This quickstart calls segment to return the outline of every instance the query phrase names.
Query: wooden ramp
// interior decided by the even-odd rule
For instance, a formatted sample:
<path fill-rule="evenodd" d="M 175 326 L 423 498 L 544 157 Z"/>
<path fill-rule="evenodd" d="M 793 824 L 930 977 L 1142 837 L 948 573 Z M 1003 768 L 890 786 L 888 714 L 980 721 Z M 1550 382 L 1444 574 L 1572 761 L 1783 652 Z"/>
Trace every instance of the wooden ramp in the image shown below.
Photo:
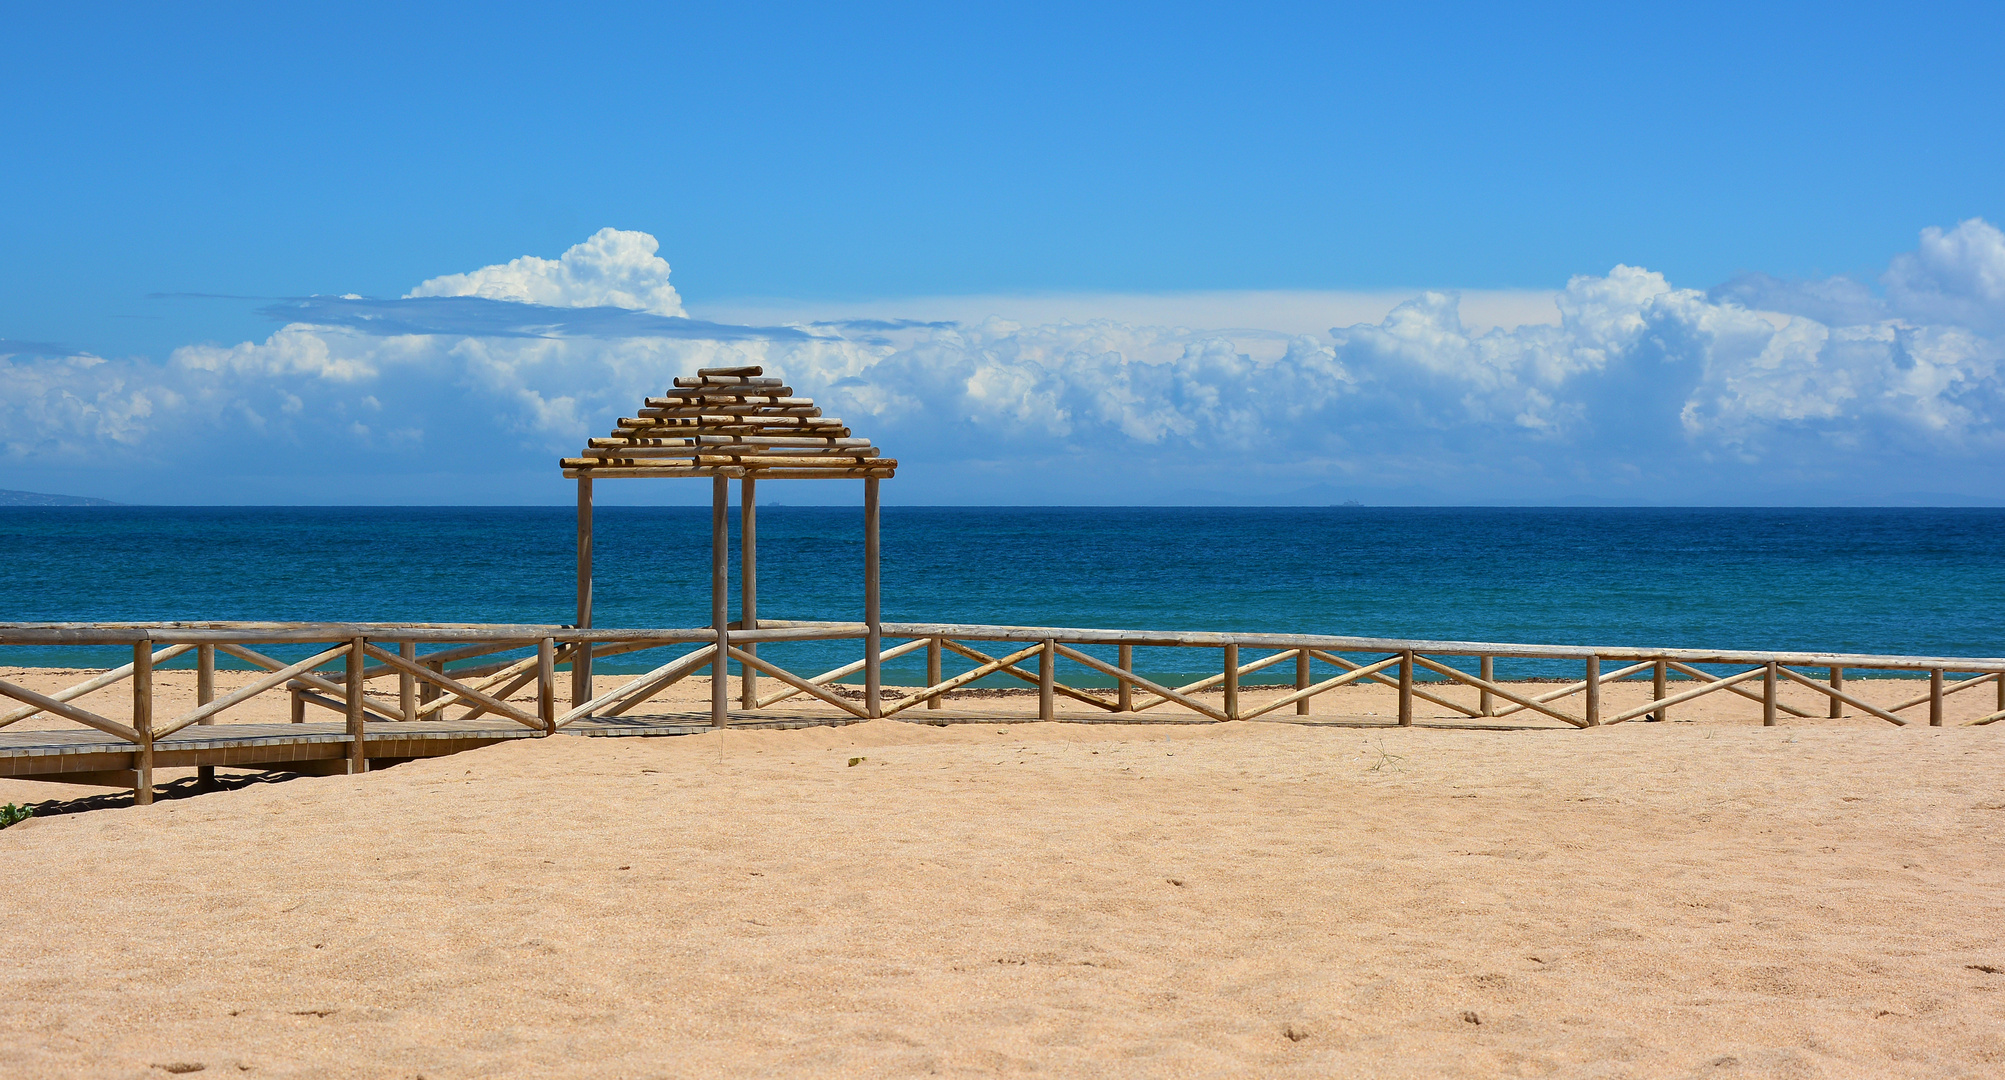
<path fill-rule="evenodd" d="M 279 770 L 324 774 L 346 774 L 351 739 L 341 722 L 195 725 L 155 741 L 154 768 L 216 767 Z M 136 783 L 136 744 L 93 730 L 64 729 L 30 731 L 0 730 L 0 777 L 130 788 Z M 516 739 L 538 737 L 542 734 L 517 724 L 442 721 L 413 723 L 371 722 L 365 726 L 366 756 L 373 766 L 446 755 Z"/>

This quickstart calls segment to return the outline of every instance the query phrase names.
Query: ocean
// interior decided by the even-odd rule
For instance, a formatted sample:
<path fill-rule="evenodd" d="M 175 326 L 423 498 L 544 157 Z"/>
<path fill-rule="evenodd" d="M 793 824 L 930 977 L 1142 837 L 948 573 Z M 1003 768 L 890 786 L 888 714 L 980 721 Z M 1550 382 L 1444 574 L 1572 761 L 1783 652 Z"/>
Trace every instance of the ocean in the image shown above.
<path fill-rule="evenodd" d="M 886 507 L 882 513 L 884 618 L 897 620 L 1174 630 L 1297 632 L 1562 644 L 1813 650 L 1996 657 L 2005 653 L 2005 509 L 1158 508 Z M 0 621 L 205 620 L 571 622 L 575 528 L 569 508 L 0 507 Z M 693 627 L 708 623 L 709 508 L 600 508 L 597 513 L 596 624 L 605 627 Z M 860 508 L 760 507 L 760 614 L 766 618 L 859 619 L 863 600 Z M 65 667 L 123 663 L 125 649 L 0 647 L 0 664 Z M 766 646 L 803 671 L 855 658 L 855 643 Z M 1171 677 L 1218 661 L 1150 649 L 1137 667 Z M 602 661 L 602 672 L 641 671 L 661 661 L 652 652 Z M 887 666 L 888 681 L 910 684 L 923 672 L 916 655 Z M 1499 675 L 1548 674 L 1529 660 Z"/>

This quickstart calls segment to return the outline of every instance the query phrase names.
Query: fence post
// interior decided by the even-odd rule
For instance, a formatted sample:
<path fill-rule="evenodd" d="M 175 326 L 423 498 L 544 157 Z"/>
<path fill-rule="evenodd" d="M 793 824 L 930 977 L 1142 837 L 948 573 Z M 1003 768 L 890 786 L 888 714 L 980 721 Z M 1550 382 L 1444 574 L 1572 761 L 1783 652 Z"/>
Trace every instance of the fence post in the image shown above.
<path fill-rule="evenodd" d="M 430 681 L 424 681 L 419 688 L 419 702 L 421 707 L 435 701 L 441 696 L 442 690 L 438 685 Z M 443 674 L 444 666 L 444 661 L 431 661 L 423 665 L 436 674 Z M 443 709 L 434 712 L 434 718 L 442 720 L 446 718 Z"/>
<path fill-rule="evenodd" d="M 152 646 L 150 640 L 141 640 L 134 645 L 132 684 L 133 726 L 139 737 L 135 758 L 135 777 L 134 792 L 136 805 L 149 805 L 154 801 L 153 776 L 152 693 L 151 679 L 152 667 Z"/>
<path fill-rule="evenodd" d="M 416 705 L 417 681 L 415 676 L 407 671 L 399 671 L 399 706 L 402 720 L 408 722 L 416 719 Z M 413 640 L 399 642 L 399 656 L 404 659 L 415 661 L 417 654 L 417 643 Z"/>
<path fill-rule="evenodd" d="M 1653 701 L 1661 702 L 1667 695 L 1668 662 L 1659 658 L 1653 665 Z M 1655 713 L 1655 722 L 1668 722 L 1668 707 L 1659 706 Z"/>
<path fill-rule="evenodd" d="M 1307 689 L 1311 684 L 1311 658 L 1309 650 L 1305 648 L 1296 651 L 1296 682 L 1295 689 L 1299 691 Z M 1296 715 L 1309 715 L 1311 711 L 1309 698 L 1304 697 L 1295 704 Z"/>
<path fill-rule="evenodd" d="M 1117 680 L 1117 704 L 1120 712 L 1134 712 L 1132 683 Z M 1118 646 L 1118 667 L 1125 672 L 1133 672 L 1133 645 L 1124 643 Z M 2001 698 L 2005 698 L 2005 690 L 2001 690 Z"/>
<path fill-rule="evenodd" d="M 1934 667 L 1930 673 L 1929 727 L 1943 727 L 1944 699 L 1944 669 Z"/>
<path fill-rule="evenodd" d="M 364 683 L 365 637 L 352 638 L 346 661 L 346 732 L 350 740 L 348 763 L 350 774 L 359 774 L 367 771 Z"/>
<path fill-rule="evenodd" d="M 1236 643 L 1224 645 L 1224 713 L 1230 719 L 1237 720 L 1239 716 L 1238 699 L 1239 695 L 1238 674 L 1238 647 Z"/>
<path fill-rule="evenodd" d="M 1844 669 L 1840 666 L 1833 666 L 1828 669 L 1829 685 L 1836 690 L 1842 690 L 1844 686 Z M 1841 718 L 1843 714 L 1843 704 L 1835 695 L 1829 698 L 1828 717 L 1834 719 Z"/>
<path fill-rule="evenodd" d="M 556 688 L 554 639 L 546 636 L 538 642 L 537 675 L 539 715 L 543 721 L 546 735 L 553 735 L 556 731 L 556 721 L 557 713 L 555 700 Z"/>
<path fill-rule="evenodd" d="M 1996 689 L 1995 704 L 1996 711 L 2005 712 L 2005 673 L 2000 673 L 1993 676 Z"/>
<path fill-rule="evenodd" d="M 1411 726 L 1413 722 L 1413 703 L 1414 653 L 1410 650 L 1401 652 L 1401 661 L 1399 665 L 1398 722 L 1399 726 Z"/>
<path fill-rule="evenodd" d="M 936 636 L 929 639 L 927 649 L 927 682 L 929 687 L 936 686 L 943 682 L 942 647 L 942 639 Z M 928 699 L 926 709 L 937 710 L 944 708 L 944 694 L 935 694 Z"/>
<path fill-rule="evenodd" d="M 1042 643 L 1042 649 L 1039 656 L 1039 697 L 1038 716 L 1041 721 L 1051 721 L 1055 719 L 1055 695 L 1054 690 L 1055 674 L 1056 644 L 1055 640 L 1047 640 Z"/>
<path fill-rule="evenodd" d="M 1766 663 L 1763 681 L 1763 724 L 1768 727 L 1777 726 L 1778 665 L 1773 661 Z"/>
<path fill-rule="evenodd" d="M 1493 717 L 1495 713 L 1493 695 L 1488 688 L 1479 688 L 1479 712 L 1486 717 Z M 1494 657 L 1486 654 L 1479 657 L 1479 678 L 1485 682 L 1494 682 Z"/>
<path fill-rule="evenodd" d="M 1585 661 L 1585 719 L 1588 727 L 1600 726 L 1601 700 L 1600 657 L 1591 654 Z"/>
<path fill-rule="evenodd" d="M 211 643 L 197 646 L 197 677 L 196 696 L 198 705 L 206 705 L 214 700 L 215 647 Z M 198 766 L 198 784 L 205 789 L 215 784 L 215 767 L 211 765 Z M 216 721 L 212 714 L 198 722 L 198 726 L 213 725 Z"/>

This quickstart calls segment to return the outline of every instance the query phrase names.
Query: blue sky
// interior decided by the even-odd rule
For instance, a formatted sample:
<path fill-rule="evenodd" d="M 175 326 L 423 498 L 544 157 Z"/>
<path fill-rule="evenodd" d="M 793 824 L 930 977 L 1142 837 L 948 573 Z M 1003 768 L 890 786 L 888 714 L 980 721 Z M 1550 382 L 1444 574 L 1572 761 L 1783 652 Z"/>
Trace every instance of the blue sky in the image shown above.
<path fill-rule="evenodd" d="M 1601 5 L 1562 7 L 637 7 L 576 14 L 546 5 L 134 8 L 11 4 L 0 37 L 0 140 L 0 486 L 170 502 L 556 502 L 565 497 L 550 458 L 624 411 L 619 402 L 714 354 L 756 352 L 910 463 L 890 497 L 917 501 L 1114 502 L 1790 502 L 2003 500 L 1998 372 L 2005 176 L 1999 7 Z M 491 326 L 551 319 L 524 309 L 448 317 L 405 296 L 428 280 L 565 253 L 607 228 L 645 237 L 578 258 L 673 291 L 675 309 L 580 289 L 558 298 L 570 321 L 541 347 L 511 347 Z M 405 335 L 360 334 L 351 308 L 295 301 L 351 293 L 397 307 Z M 612 333 L 642 315 L 748 326 L 694 342 L 690 328 Z M 890 335 L 800 325 L 860 318 L 955 323 Z M 1234 395 L 1279 387 L 1286 403 Z"/>

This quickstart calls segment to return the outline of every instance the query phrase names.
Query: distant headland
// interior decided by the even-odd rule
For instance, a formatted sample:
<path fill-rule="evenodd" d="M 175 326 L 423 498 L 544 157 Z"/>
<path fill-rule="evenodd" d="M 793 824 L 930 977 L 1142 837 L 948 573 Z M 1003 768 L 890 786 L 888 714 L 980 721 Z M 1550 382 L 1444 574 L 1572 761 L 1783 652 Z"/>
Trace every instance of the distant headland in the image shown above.
<path fill-rule="evenodd" d="M 37 493 L 0 489 L 0 507 L 13 506 L 78 506 L 107 507 L 121 505 L 109 500 L 85 497 Z"/>

